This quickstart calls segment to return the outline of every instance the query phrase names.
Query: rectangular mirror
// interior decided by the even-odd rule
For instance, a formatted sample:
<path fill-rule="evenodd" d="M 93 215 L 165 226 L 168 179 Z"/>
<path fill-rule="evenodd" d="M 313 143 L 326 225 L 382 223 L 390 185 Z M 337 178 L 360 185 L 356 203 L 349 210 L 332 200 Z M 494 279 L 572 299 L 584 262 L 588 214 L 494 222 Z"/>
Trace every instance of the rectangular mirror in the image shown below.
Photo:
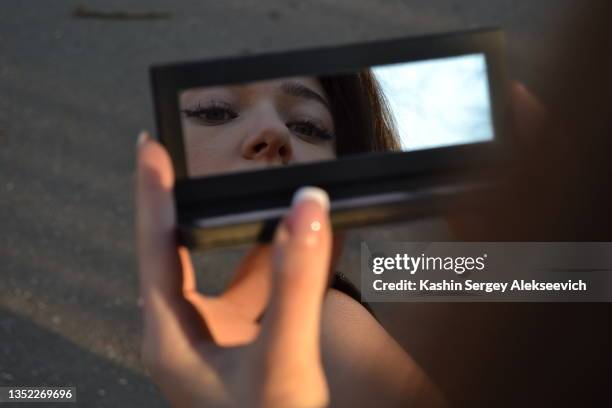
<path fill-rule="evenodd" d="M 410 151 L 488 141 L 494 136 L 486 61 L 483 54 L 465 55 L 377 66 L 346 74 L 319 76 L 301 76 L 192 88 L 181 91 L 178 98 L 181 117 L 181 129 L 188 177 L 199 177 L 239 171 L 255 170 L 268 167 L 331 160 L 353 153 L 381 151 Z"/>
<path fill-rule="evenodd" d="M 177 177 L 176 195 L 179 218 L 187 230 L 201 233 L 208 228 L 207 238 L 232 226 L 259 225 L 248 235 L 253 238 L 264 223 L 281 216 L 293 189 L 305 184 L 318 185 L 327 189 L 332 197 L 332 220 L 344 210 L 344 225 L 350 226 L 347 199 L 362 211 L 384 201 L 386 205 L 399 195 L 406 206 L 406 194 L 418 191 L 410 183 L 432 175 L 493 161 L 502 144 L 505 78 L 503 73 L 502 34 L 497 29 L 467 32 L 254 56 L 156 66 L 151 69 L 159 136 L 171 154 Z M 377 217 L 362 218 L 359 224 L 376 223 Z M 436 183 L 420 181 L 432 188 Z"/>

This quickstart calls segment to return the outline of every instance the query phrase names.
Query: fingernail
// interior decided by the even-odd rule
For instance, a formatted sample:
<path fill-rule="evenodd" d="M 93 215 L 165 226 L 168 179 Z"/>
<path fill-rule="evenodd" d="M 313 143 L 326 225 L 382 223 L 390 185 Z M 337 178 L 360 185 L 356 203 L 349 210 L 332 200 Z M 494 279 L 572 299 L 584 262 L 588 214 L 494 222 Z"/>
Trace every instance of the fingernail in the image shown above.
<path fill-rule="evenodd" d="M 299 202 L 307 200 L 311 200 L 317 202 L 323 209 L 326 213 L 329 209 L 329 196 L 323 189 L 316 187 L 306 186 L 308 187 L 303 187 L 297 190 L 294 195 L 292 201 L 292 207 L 295 207 Z"/>
<path fill-rule="evenodd" d="M 144 143 L 149 137 L 148 132 L 144 130 L 142 130 L 139 134 L 137 140 L 137 144 L 136 142 L 137 147 L 141 147 Z"/>
<path fill-rule="evenodd" d="M 288 218 L 288 224 L 291 236 L 296 239 L 304 241 L 306 244 L 313 245 L 318 242 L 319 232 L 323 227 L 329 208 L 329 198 L 326 192 L 320 188 L 312 187 L 303 187 L 294 194 L 291 212 Z"/>

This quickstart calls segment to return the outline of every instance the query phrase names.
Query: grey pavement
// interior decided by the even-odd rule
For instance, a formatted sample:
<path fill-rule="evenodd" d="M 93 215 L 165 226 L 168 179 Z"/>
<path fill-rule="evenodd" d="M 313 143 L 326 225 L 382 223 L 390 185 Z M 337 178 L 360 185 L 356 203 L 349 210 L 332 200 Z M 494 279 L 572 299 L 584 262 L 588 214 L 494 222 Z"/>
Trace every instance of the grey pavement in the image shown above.
<path fill-rule="evenodd" d="M 138 351 L 140 324 L 132 226 L 133 210 L 134 143 L 140 129 L 155 130 L 147 68 L 154 63 L 327 45 L 496 25 L 506 28 L 508 36 L 508 65 L 512 76 L 534 85 L 546 48 L 542 45 L 569 4 L 569 0 L 512 1 L 508 0 L 378 1 L 354 0 L 272 1 L 268 0 L 182 1 L 14 1 L 0 4 L 0 385 L 76 385 L 80 407 L 153 407 L 166 405 L 139 363 Z M 416 316 L 439 311 L 416 311 L 413 318 L 393 327 L 398 312 L 387 305 L 376 308 L 384 324 L 435 378 L 445 382 L 445 374 L 437 366 L 427 339 L 440 333 Z M 445 228 L 438 219 L 356 231 L 348 238 L 344 268 L 351 274 L 361 237 L 434 239 L 446 236 Z M 242 247 L 201 255 L 206 284 L 215 290 L 221 289 Z M 72 12 L 78 4 L 99 11 L 157 11 L 171 13 L 168 19 L 134 21 L 76 18 Z M 410 336 L 403 328 L 407 321 L 413 323 Z"/>

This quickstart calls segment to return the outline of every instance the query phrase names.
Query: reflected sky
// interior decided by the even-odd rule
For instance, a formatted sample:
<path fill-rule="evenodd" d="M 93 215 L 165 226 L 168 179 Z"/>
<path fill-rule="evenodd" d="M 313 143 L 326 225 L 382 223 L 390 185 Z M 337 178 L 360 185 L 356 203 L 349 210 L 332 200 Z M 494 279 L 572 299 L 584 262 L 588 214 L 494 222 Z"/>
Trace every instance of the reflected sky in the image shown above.
<path fill-rule="evenodd" d="M 486 71 L 486 61 L 482 53 L 440 59 L 388 65 L 372 68 L 385 94 L 399 133 L 403 150 L 414 150 L 491 140 L 494 134 L 491 116 L 489 92 Z"/>

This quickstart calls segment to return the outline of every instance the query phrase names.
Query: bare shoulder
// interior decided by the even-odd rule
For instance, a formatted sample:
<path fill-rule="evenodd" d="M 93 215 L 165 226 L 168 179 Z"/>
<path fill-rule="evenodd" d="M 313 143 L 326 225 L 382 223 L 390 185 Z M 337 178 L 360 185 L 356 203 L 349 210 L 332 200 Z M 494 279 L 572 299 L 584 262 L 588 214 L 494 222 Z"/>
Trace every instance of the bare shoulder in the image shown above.
<path fill-rule="evenodd" d="M 326 295 L 323 307 L 322 326 L 322 354 L 332 396 L 340 406 L 348 405 L 355 406 L 405 406 L 409 405 L 444 406 L 443 400 L 439 391 L 423 371 L 403 348 L 394 340 L 365 307 L 349 296 L 331 288 Z"/>
<path fill-rule="evenodd" d="M 378 323 L 371 313 L 361 304 L 350 296 L 336 289 L 332 288 L 327 291 L 323 305 L 324 317 L 334 318 L 331 320 L 342 320 L 337 323 L 361 325 L 364 324 L 370 325 L 374 324 L 379 325 Z"/>
<path fill-rule="evenodd" d="M 322 321 L 323 331 L 323 340 L 342 347 L 345 352 L 349 352 L 353 349 L 366 350 L 373 350 L 379 348 L 391 349 L 393 353 L 401 356 L 406 359 L 412 360 L 408 355 L 386 331 L 368 310 L 356 300 L 342 292 L 335 289 L 329 289 L 324 300 Z"/>

